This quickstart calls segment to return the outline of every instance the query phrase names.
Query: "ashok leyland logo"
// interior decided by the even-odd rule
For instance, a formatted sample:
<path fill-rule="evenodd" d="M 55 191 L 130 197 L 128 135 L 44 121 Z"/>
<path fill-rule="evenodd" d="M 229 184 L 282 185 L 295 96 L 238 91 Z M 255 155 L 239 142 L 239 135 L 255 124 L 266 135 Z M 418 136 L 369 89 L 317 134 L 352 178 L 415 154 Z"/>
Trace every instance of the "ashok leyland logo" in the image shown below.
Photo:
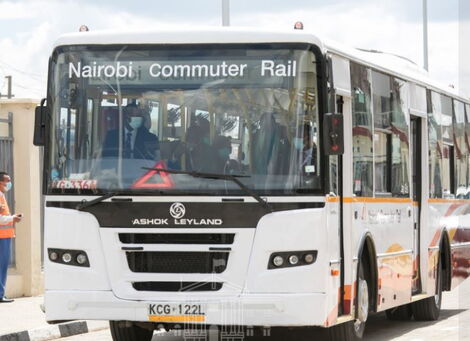
<path fill-rule="evenodd" d="M 201 227 L 210 225 L 214 226 L 219 226 L 223 224 L 223 220 L 216 218 L 205 218 L 201 219 L 187 218 L 183 218 L 186 213 L 186 208 L 183 204 L 179 202 L 175 202 L 170 206 L 169 210 L 169 214 L 174 219 L 168 218 L 160 218 L 162 217 L 148 218 L 132 219 L 132 225 L 142 225 L 173 226 L 201 226 Z"/>
<path fill-rule="evenodd" d="M 186 211 L 185 206 L 181 203 L 177 202 L 172 204 L 169 211 L 171 216 L 176 219 L 179 219 L 183 217 L 184 216 Z"/>

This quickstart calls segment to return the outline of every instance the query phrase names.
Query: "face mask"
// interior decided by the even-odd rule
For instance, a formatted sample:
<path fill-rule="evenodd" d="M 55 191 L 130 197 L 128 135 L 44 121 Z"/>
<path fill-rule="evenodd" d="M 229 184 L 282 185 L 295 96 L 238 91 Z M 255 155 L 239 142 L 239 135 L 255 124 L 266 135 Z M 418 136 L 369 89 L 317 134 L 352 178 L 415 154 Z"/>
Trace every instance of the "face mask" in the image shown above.
<path fill-rule="evenodd" d="M 134 129 L 137 129 L 141 127 L 143 122 L 143 117 L 133 116 L 130 119 L 129 125 Z"/>
<path fill-rule="evenodd" d="M 7 192 L 12 188 L 12 184 L 13 183 L 10 182 L 6 183 L 5 191 L 7 191 Z"/>
<path fill-rule="evenodd" d="M 299 138 L 295 138 L 294 137 L 293 142 L 295 149 L 300 150 L 303 148 L 303 139 Z"/>

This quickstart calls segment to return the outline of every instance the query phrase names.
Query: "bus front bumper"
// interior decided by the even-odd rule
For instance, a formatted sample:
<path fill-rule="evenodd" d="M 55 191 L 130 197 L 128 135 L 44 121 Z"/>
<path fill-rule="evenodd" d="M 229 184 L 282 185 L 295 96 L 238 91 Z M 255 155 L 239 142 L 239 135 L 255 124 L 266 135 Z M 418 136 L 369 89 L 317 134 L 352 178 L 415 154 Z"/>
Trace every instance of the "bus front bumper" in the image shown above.
<path fill-rule="evenodd" d="M 54 291 L 50 290 L 45 292 L 46 317 L 48 321 L 85 319 L 90 320 L 116 320 L 139 321 L 151 321 L 165 323 L 185 323 L 177 317 L 170 317 L 158 314 L 154 315 L 155 305 L 163 306 L 194 305 L 202 305 L 204 312 L 204 317 L 199 316 L 198 321 L 192 320 L 191 324 L 220 325 L 262 326 L 324 326 L 328 314 L 325 293 L 294 294 L 241 294 L 235 297 L 231 296 L 206 297 L 182 296 L 178 295 L 175 299 L 155 301 L 136 301 L 119 299 L 110 291 Z"/>

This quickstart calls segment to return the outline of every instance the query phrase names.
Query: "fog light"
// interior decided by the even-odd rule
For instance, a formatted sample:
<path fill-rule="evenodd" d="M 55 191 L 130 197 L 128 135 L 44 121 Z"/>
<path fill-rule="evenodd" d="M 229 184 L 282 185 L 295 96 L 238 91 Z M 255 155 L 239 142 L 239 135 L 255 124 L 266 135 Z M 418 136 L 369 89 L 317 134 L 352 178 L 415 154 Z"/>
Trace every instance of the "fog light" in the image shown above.
<path fill-rule="evenodd" d="M 296 255 L 291 255 L 289 258 L 289 262 L 291 265 L 295 265 L 298 264 L 299 260 L 298 256 Z"/>
<path fill-rule="evenodd" d="M 81 253 L 77 255 L 76 260 L 78 264 L 82 265 L 86 263 L 87 261 L 87 256 L 84 254 Z"/>
<path fill-rule="evenodd" d="M 72 257 L 70 253 L 64 253 L 62 256 L 62 261 L 65 263 L 70 263 L 72 259 Z"/>
<path fill-rule="evenodd" d="M 284 261 L 283 257 L 279 256 L 275 256 L 273 260 L 273 264 L 278 267 L 282 266 L 284 262 Z"/>
<path fill-rule="evenodd" d="M 56 261 L 59 257 L 58 253 L 56 252 L 50 252 L 49 255 L 50 260 L 52 261 Z"/>
<path fill-rule="evenodd" d="M 304 257 L 304 259 L 305 263 L 309 264 L 313 263 L 314 259 L 314 255 L 312 254 L 306 254 Z"/>

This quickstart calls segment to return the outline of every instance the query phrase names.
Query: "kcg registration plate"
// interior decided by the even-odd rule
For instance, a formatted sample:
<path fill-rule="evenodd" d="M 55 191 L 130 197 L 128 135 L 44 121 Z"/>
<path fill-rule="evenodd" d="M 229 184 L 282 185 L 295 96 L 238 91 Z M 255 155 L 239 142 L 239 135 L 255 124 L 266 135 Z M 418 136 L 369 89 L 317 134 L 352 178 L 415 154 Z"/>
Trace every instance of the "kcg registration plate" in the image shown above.
<path fill-rule="evenodd" d="M 205 322 L 206 310 L 205 305 L 198 303 L 184 303 L 178 304 L 167 303 L 163 304 L 148 304 L 148 320 L 154 322 Z"/>

